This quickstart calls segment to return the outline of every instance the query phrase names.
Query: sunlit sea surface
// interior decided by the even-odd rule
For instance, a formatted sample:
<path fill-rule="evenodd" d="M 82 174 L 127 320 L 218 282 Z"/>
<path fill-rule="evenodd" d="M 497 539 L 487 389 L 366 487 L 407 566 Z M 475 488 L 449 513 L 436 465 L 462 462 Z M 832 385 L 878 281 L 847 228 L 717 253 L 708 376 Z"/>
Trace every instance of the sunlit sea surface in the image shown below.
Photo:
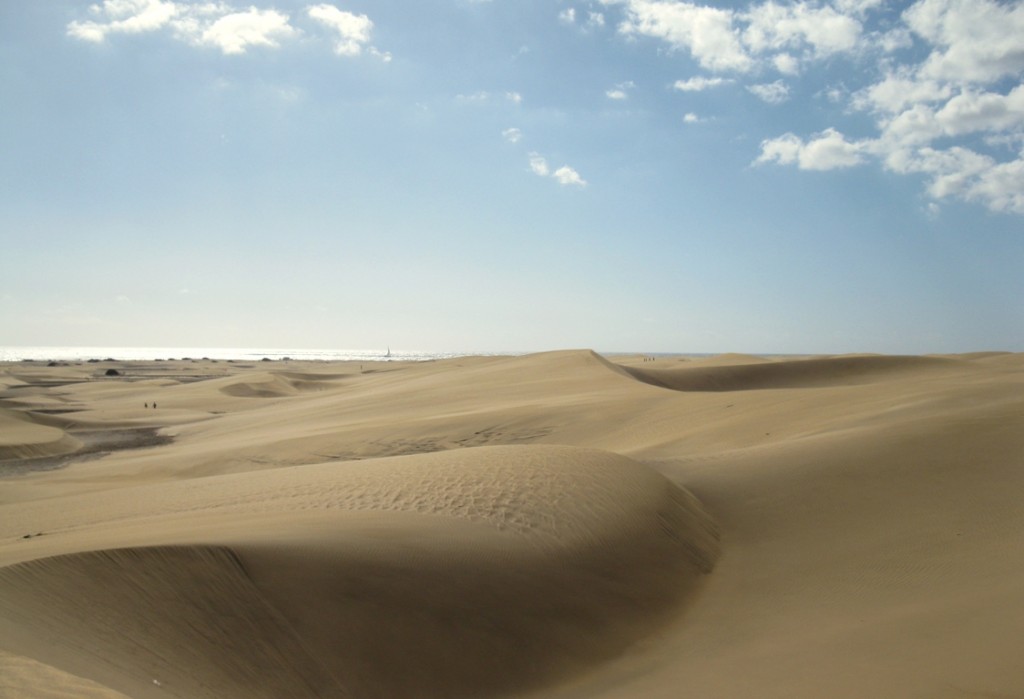
<path fill-rule="evenodd" d="M 427 352 L 387 348 L 367 349 L 230 348 L 198 347 L 0 347 L 0 361 L 79 361 L 113 359 L 117 360 L 196 359 L 239 360 L 259 361 L 265 358 L 273 360 L 286 359 L 312 361 L 425 361 L 472 355 L 477 356 L 483 355 L 494 356 L 523 354 L 516 352 Z"/>

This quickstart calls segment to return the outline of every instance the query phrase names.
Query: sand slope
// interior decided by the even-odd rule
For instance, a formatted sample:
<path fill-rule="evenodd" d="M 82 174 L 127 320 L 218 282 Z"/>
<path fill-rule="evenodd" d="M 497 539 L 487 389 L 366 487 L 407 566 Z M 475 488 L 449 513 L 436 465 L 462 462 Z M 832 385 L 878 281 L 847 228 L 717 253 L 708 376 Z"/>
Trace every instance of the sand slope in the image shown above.
<path fill-rule="evenodd" d="M 29 472 L 36 460 L 1 461 L 0 522 L 0 696 L 155 697 L 679 697 L 899 697 L 1024 696 L 1024 507 L 1024 356 L 1002 353 L 923 357 L 852 356 L 788 359 L 730 356 L 692 361 L 624 359 L 620 365 L 585 350 L 526 356 L 370 365 L 282 362 L 241 365 L 174 362 L 122 365 L 123 378 L 107 380 L 98 367 L 7 367 L 0 371 L 0 434 L 10 454 L 32 453 L 57 439 L 97 442 L 95 435 L 158 428 L 172 443 L 120 442 L 55 470 Z"/>

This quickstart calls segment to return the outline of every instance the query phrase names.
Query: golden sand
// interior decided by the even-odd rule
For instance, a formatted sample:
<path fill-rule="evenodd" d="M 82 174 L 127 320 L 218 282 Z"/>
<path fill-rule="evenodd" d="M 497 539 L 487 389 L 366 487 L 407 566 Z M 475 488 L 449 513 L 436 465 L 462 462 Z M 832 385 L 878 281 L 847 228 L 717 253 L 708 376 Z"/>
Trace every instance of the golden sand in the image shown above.
<path fill-rule="evenodd" d="M 910 357 L 861 355 L 780 360 L 730 354 L 708 359 L 617 357 L 612 361 L 588 351 L 561 351 L 521 357 L 471 357 L 420 363 L 219 362 L 191 361 L 0 365 L 0 698 L 217 699 L 332 697 L 376 698 L 877 697 L 1024 696 L 1024 355 L 1003 353 Z"/>

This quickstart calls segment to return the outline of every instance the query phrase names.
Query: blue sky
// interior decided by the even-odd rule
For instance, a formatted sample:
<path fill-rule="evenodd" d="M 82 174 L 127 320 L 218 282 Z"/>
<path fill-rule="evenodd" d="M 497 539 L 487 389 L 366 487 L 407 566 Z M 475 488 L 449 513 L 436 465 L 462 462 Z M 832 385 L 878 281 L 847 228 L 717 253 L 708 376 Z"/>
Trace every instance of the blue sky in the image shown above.
<path fill-rule="evenodd" d="M 425 0 L 195 2 L 183 0 L 0 2 L 0 345 L 381 347 L 442 351 L 526 351 L 578 346 L 610 351 L 719 352 L 932 352 L 1024 348 L 1024 5 L 977 0 L 689 3 L 672 0 Z"/>

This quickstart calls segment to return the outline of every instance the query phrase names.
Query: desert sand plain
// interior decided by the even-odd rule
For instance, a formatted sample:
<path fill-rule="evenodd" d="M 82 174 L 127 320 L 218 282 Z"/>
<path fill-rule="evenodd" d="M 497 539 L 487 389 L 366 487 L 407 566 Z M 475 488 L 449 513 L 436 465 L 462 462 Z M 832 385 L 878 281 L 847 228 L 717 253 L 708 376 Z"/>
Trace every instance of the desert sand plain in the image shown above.
<path fill-rule="evenodd" d="M 710 358 L 603 357 L 589 351 L 563 351 L 516 357 L 471 357 L 419 363 L 216 362 L 192 361 L 0 364 L 0 698 L 237 699 L 322 697 L 460 699 L 495 697 L 590 699 L 706 697 L 1024 697 L 1024 355 L 1003 353 L 907 357 L 863 355 L 790 359 L 727 355 Z"/>

